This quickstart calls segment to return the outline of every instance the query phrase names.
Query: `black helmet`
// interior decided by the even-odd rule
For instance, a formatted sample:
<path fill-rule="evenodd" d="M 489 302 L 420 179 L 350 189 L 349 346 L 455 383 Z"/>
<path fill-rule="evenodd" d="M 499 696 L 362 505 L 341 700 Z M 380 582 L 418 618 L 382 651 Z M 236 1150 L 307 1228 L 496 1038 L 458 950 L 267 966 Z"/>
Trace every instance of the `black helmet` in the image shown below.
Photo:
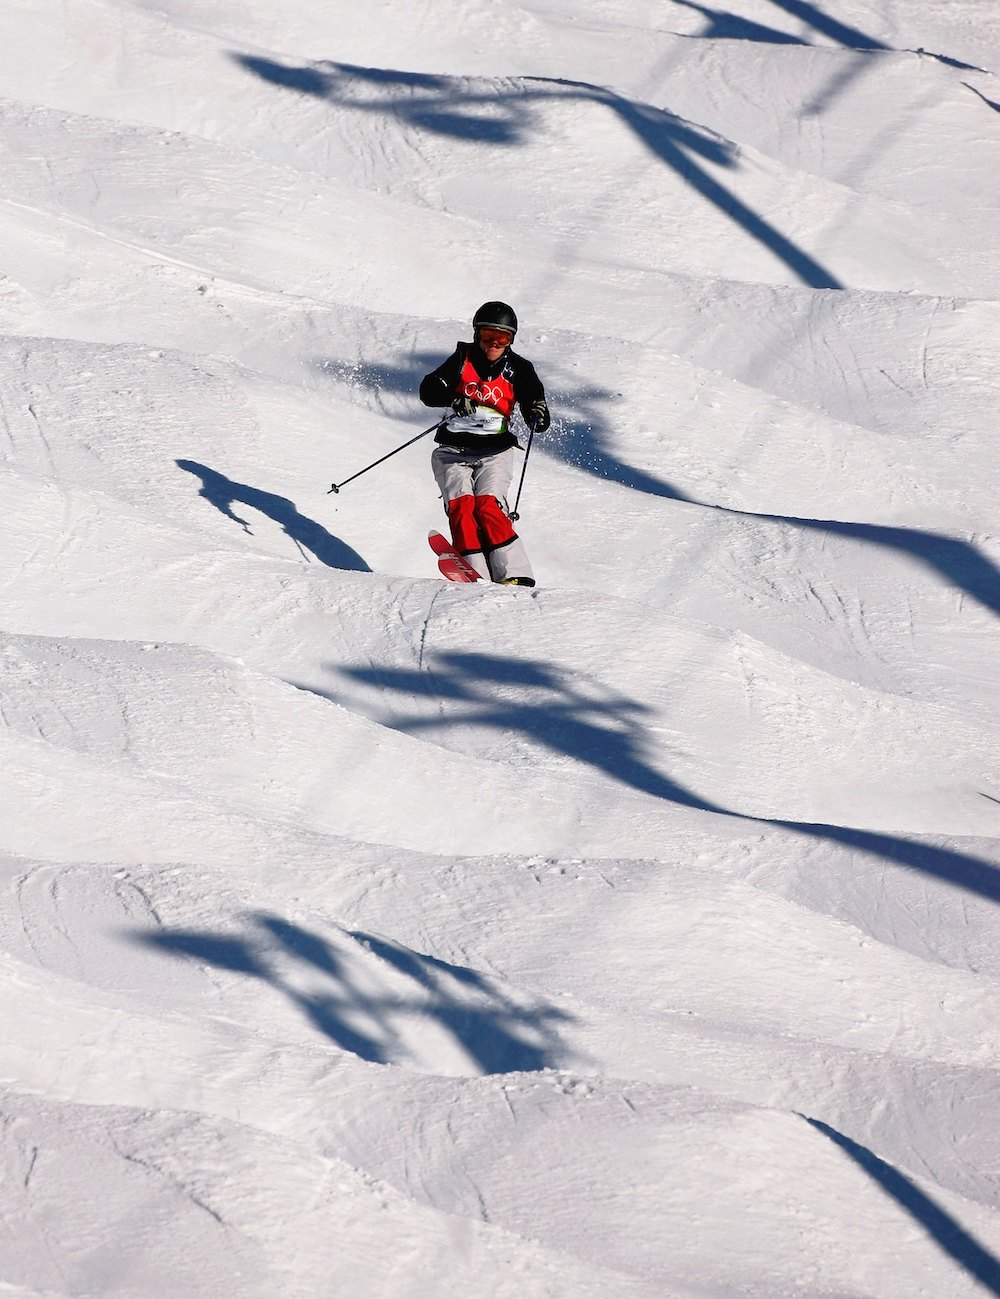
<path fill-rule="evenodd" d="M 481 327 L 491 327 L 509 331 L 513 335 L 517 333 L 518 324 L 516 314 L 508 304 L 498 301 L 491 301 L 483 304 L 477 311 L 473 319 L 473 327 L 477 330 Z"/>

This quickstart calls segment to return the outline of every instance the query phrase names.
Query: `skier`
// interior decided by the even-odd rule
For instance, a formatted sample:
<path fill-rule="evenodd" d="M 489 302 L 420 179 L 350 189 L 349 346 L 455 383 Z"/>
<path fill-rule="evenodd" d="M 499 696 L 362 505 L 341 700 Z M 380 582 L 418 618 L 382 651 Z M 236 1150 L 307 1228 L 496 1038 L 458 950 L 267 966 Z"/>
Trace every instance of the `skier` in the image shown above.
<path fill-rule="evenodd" d="M 499 583 L 532 587 L 536 583 L 522 542 L 513 528 L 505 498 L 512 478 L 517 440 L 508 427 L 515 404 L 533 431 L 543 433 L 551 424 L 544 389 L 531 362 L 510 350 L 519 324 L 512 308 L 503 302 L 485 302 L 473 317 L 474 343 L 458 342 L 452 355 L 420 382 L 419 399 L 429 407 L 451 406 L 452 412 L 436 435 L 431 465 L 447 512 L 455 550 L 466 556 L 481 576 Z"/>

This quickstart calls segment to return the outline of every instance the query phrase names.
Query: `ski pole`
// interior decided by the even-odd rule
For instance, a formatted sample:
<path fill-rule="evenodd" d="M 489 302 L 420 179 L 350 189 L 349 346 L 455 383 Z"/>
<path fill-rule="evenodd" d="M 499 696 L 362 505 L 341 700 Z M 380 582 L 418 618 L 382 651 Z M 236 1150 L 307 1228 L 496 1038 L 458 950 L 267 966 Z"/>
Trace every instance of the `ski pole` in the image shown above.
<path fill-rule="evenodd" d="M 518 506 L 523 485 L 526 468 L 535 432 L 536 422 L 534 419 L 529 427 L 529 436 L 524 459 L 518 488 L 513 511 L 509 515 L 511 520 L 515 521 L 519 520 Z"/>
<path fill-rule="evenodd" d="M 327 494 L 338 493 L 341 488 L 358 477 L 379 465 L 392 456 L 405 449 L 438 428 L 444 422 L 441 418 L 422 432 L 340 483 L 332 485 Z"/>

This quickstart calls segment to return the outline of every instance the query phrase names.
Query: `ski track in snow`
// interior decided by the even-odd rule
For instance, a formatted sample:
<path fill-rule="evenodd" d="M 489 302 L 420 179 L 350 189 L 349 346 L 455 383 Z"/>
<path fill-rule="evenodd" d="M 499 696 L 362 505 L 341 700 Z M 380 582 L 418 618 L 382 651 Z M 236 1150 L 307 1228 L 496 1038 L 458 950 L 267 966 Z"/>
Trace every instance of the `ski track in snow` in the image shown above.
<path fill-rule="evenodd" d="M 36 0 L 0 13 L 0 665 L 0 1020 L 0 1290 L 23 1296 L 539 1296 L 960 1297 L 1000 1293 L 1000 1107 L 995 619 L 1000 603 L 995 501 L 996 207 L 995 18 L 974 0 L 918 14 L 891 1 L 594 4 L 353 6 Z M 407 439 L 426 421 L 414 391 L 484 297 L 514 301 L 557 418 L 531 458 L 520 512 L 541 585 L 533 592 L 442 584 L 421 539 L 441 522 L 422 444 L 332 497 L 326 488 Z"/>

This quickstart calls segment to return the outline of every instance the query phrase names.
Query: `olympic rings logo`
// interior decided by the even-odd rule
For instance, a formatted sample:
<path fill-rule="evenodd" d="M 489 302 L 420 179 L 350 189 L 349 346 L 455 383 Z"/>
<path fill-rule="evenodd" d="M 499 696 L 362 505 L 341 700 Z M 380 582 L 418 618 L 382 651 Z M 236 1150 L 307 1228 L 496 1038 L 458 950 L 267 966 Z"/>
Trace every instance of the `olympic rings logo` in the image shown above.
<path fill-rule="evenodd" d="M 503 399 L 505 394 L 503 388 L 499 387 L 485 386 L 470 382 L 465 385 L 464 395 L 477 398 L 481 403 L 494 405 Z"/>

